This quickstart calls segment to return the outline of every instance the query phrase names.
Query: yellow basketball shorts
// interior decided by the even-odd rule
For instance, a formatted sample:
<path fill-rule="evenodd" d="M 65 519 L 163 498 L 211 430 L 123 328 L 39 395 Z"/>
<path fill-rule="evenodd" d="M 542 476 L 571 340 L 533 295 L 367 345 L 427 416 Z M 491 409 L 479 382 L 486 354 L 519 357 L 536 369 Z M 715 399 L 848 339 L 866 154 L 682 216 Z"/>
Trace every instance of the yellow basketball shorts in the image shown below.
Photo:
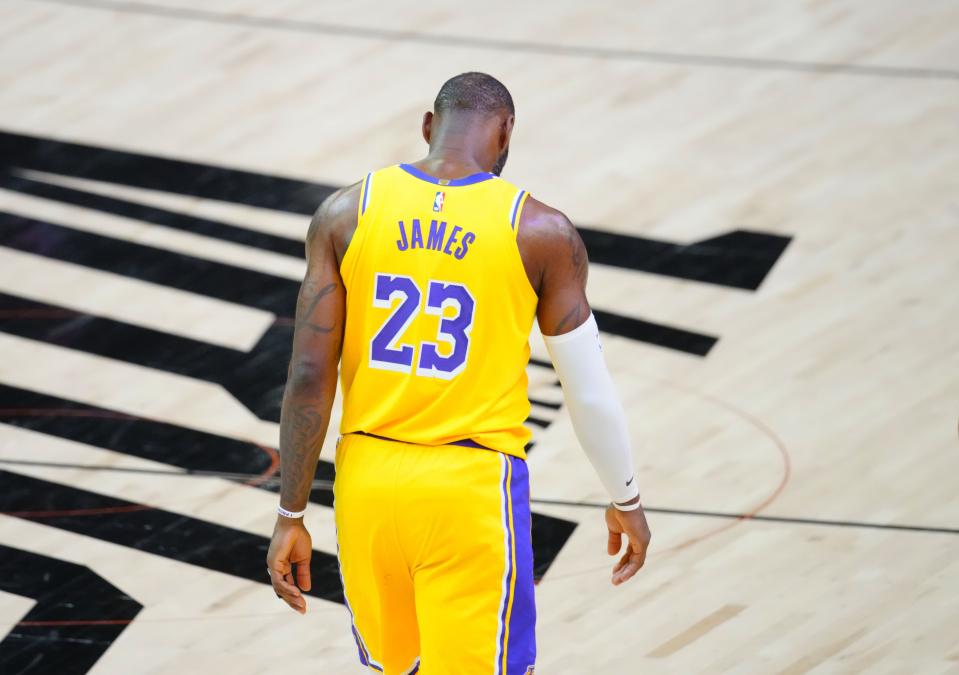
<path fill-rule="evenodd" d="M 455 445 L 425 446 L 348 433 L 337 446 L 334 495 L 340 569 L 361 662 L 373 670 L 392 675 L 419 673 L 423 675 L 525 675 L 533 672 L 535 657 L 535 617 L 528 473 L 524 460 L 490 450 Z"/>

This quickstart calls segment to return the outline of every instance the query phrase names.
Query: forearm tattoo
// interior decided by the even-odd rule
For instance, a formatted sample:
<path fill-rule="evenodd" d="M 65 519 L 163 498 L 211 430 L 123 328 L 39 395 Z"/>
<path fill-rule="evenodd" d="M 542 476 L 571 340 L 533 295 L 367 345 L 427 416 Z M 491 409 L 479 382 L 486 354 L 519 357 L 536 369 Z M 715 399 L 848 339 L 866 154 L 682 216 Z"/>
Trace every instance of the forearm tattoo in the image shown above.
<path fill-rule="evenodd" d="M 298 298 L 295 324 L 297 328 L 305 328 L 324 334 L 332 332 L 333 326 L 325 327 L 317 323 L 320 317 L 314 316 L 318 305 L 323 298 L 331 294 L 336 288 L 336 283 L 331 283 L 321 287 L 314 281 L 307 279 L 303 284 Z"/>
<path fill-rule="evenodd" d="M 300 507 L 299 501 L 309 495 L 324 429 L 324 419 L 319 405 L 296 403 L 284 406 L 281 418 L 281 441 L 280 446 L 282 495 L 287 506 Z M 289 390 L 286 395 L 291 396 Z"/>

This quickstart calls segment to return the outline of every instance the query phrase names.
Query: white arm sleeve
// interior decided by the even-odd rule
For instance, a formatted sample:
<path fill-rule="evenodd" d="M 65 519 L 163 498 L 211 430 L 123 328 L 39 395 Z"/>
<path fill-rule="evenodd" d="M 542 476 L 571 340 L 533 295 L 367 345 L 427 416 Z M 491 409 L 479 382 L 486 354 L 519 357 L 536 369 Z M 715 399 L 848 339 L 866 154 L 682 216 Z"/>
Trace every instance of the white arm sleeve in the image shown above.
<path fill-rule="evenodd" d="M 546 345 L 562 386 L 576 436 L 612 500 L 616 502 L 626 502 L 639 495 L 639 491 L 635 477 L 625 414 L 604 360 L 595 319 L 592 314 L 583 324 L 570 332 L 557 336 L 543 336 Z"/>

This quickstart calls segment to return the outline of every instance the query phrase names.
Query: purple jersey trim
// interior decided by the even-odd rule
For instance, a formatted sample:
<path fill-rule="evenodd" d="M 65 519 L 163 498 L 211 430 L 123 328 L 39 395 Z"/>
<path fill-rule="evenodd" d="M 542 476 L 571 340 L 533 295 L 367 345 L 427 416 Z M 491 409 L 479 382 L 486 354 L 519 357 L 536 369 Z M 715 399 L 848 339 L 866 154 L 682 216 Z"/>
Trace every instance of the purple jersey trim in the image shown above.
<path fill-rule="evenodd" d="M 370 185 L 372 177 L 372 172 L 367 175 L 364 183 L 363 194 L 363 199 L 361 209 L 361 215 L 365 213 L 368 205 Z"/>
<path fill-rule="evenodd" d="M 517 195 L 514 201 L 510 216 L 511 229 L 515 230 L 516 226 L 517 217 L 519 206 L 523 199 L 523 196 L 527 193 L 522 189 Z"/>
<path fill-rule="evenodd" d="M 471 439 L 463 439 L 446 444 L 486 450 L 491 450 L 491 449 L 476 442 Z M 356 434 L 392 442 L 408 443 L 408 441 L 404 441 L 362 431 L 357 431 L 353 432 L 348 432 Z"/>
<path fill-rule="evenodd" d="M 447 186 L 464 186 L 473 184 L 487 180 L 495 177 L 494 174 L 487 172 L 480 172 L 465 177 L 452 179 L 441 179 L 430 175 L 415 166 L 408 164 L 399 164 L 400 168 L 417 178 L 433 184 Z"/>

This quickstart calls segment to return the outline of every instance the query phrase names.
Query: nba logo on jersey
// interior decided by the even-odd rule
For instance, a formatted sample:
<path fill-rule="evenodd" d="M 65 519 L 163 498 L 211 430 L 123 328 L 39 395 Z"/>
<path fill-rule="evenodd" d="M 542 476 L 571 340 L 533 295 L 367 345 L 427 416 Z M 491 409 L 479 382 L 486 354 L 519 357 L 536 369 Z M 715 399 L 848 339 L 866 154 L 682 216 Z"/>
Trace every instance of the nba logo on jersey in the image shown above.
<path fill-rule="evenodd" d="M 441 192 L 436 192 L 434 200 L 433 209 L 434 212 L 438 212 L 442 211 L 445 198 L 445 192 L 439 191 Z"/>

